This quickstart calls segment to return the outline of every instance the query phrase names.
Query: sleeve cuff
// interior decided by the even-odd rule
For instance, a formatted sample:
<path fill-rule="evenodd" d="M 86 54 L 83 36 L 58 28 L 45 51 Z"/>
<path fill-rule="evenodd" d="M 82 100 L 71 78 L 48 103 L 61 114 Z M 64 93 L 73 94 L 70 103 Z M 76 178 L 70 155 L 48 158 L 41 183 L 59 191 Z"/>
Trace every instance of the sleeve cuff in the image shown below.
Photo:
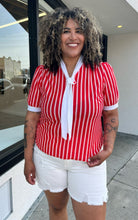
<path fill-rule="evenodd" d="M 117 108 L 118 108 L 118 103 L 114 104 L 116 105 L 106 106 L 104 106 L 104 110 L 113 110 Z"/>
<path fill-rule="evenodd" d="M 41 108 L 39 107 L 33 107 L 29 105 L 28 106 L 27 110 L 29 111 L 36 112 L 41 112 Z"/>

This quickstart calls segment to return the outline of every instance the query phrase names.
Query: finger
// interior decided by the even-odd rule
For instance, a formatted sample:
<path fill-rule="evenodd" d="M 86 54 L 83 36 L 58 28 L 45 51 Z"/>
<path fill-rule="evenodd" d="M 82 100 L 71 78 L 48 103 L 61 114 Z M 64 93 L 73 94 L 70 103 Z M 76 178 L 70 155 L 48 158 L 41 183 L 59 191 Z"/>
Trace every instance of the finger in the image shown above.
<path fill-rule="evenodd" d="M 89 158 L 87 164 L 88 162 L 88 166 L 93 167 L 93 166 L 97 166 L 101 164 L 101 160 L 99 156 L 98 158 L 97 155 L 96 156 Z"/>
<path fill-rule="evenodd" d="M 31 173 L 28 178 L 28 182 L 32 185 L 36 184 L 35 183 L 35 178 Z"/>
<path fill-rule="evenodd" d="M 88 161 L 87 163 L 89 167 L 92 167 L 100 165 L 102 163 L 98 160 L 93 160 L 95 161 Z"/>
<path fill-rule="evenodd" d="M 35 181 L 36 175 L 35 177 L 35 173 L 36 172 L 32 173 L 32 180 L 35 185 Z"/>
<path fill-rule="evenodd" d="M 27 175 L 26 174 L 26 179 L 29 184 L 34 185 L 35 183 L 35 176 L 34 176 L 31 174 Z"/>

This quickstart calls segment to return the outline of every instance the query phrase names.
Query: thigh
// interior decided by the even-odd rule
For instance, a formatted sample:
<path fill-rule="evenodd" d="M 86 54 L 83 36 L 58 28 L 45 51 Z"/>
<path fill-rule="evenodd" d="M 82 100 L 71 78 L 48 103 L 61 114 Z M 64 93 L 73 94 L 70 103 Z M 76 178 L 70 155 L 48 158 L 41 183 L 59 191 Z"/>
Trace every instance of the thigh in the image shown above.
<path fill-rule="evenodd" d="M 39 187 L 44 191 L 49 191 L 54 193 L 63 192 L 63 190 L 67 188 L 67 172 L 63 167 L 60 160 L 57 159 L 45 154 L 42 152 L 36 147 L 34 149 L 34 162 L 36 170 L 36 180 L 38 184 Z"/>
<path fill-rule="evenodd" d="M 87 163 L 84 162 L 80 163 L 82 162 L 76 163 L 78 162 L 75 163 L 79 165 L 74 165 L 70 171 L 69 169 L 68 176 L 68 191 L 71 197 L 71 198 L 80 203 L 86 202 L 85 203 L 89 204 L 87 205 L 100 206 L 102 207 L 104 202 L 106 203 L 108 198 L 107 186 L 106 175 L 106 162 L 104 162 L 100 165 L 95 167 L 88 167 Z"/>
<path fill-rule="evenodd" d="M 102 206 L 98 206 L 88 205 L 88 204 L 83 202 L 81 203 L 78 202 L 73 199 L 72 198 L 72 203 L 76 219 L 77 220 L 85 220 L 83 219 L 92 220 L 105 220 L 106 216 L 106 203 L 102 203 L 104 204 Z"/>

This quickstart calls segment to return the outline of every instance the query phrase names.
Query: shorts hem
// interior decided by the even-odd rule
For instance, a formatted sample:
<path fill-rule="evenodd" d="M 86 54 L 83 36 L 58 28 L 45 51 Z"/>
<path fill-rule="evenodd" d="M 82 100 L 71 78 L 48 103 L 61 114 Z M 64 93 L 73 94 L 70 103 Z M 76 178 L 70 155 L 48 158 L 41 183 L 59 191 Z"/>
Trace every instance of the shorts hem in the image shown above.
<path fill-rule="evenodd" d="M 72 194 L 68 189 L 68 192 L 71 198 L 80 203 L 84 203 L 82 202 L 89 204 L 87 205 L 99 206 L 103 206 L 104 203 L 107 203 L 108 199 L 108 195 L 103 198 L 103 200 L 98 201 L 100 202 L 92 201 L 87 200 L 89 201 L 85 201 L 82 199 L 78 199 L 76 196 L 72 195 Z"/>
<path fill-rule="evenodd" d="M 63 188 L 53 189 L 46 187 L 42 187 L 38 182 L 38 186 L 41 190 L 45 191 L 49 191 L 53 193 L 57 193 L 62 192 L 66 189 L 67 189 L 67 187 Z"/>

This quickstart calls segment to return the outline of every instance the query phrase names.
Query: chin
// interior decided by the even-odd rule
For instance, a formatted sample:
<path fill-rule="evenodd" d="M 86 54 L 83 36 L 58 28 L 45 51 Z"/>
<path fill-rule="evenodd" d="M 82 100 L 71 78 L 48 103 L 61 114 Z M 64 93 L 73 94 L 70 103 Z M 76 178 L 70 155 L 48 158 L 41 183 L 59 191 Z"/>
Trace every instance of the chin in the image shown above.
<path fill-rule="evenodd" d="M 78 58 L 82 55 L 80 54 L 71 54 L 67 57 L 74 58 Z"/>

